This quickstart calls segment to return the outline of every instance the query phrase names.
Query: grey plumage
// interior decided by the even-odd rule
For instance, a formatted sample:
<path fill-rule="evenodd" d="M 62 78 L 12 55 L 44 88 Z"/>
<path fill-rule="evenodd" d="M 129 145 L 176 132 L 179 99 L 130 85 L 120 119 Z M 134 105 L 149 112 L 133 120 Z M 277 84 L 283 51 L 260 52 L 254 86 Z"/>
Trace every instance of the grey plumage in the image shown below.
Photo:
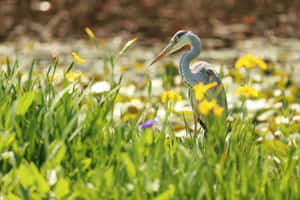
<path fill-rule="evenodd" d="M 192 73 L 197 74 L 202 77 L 201 78 L 201 82 L 202 81 L 204 85 L 206 85 L 210 83 L 217 82 L 217 86 L 214 87 L 207 91 L 204 98 L 209 100 L 216 99 L 218 104 L 219 105 L 224 108 L 225 116 L 226 117 L 228 113 L 228 109 L 227 102 L 226 93 L 223 85 L 219 77 L 211 64 L 208 63 L 203 61 L 201 61 L 194 63 L 190 68 L 192 72 Z M 208 122 L 206 122 L 206 117 L 202 115 L 198 112 L 198 106 L 199 102 L 196 100 L 193 88 L 196 84 L 192 86 L 188 86 L 188 96 L 191 103 L 192 109 L 194 114 L 198 119 L 197 121 L 201 120 L 204 124 Z"/>

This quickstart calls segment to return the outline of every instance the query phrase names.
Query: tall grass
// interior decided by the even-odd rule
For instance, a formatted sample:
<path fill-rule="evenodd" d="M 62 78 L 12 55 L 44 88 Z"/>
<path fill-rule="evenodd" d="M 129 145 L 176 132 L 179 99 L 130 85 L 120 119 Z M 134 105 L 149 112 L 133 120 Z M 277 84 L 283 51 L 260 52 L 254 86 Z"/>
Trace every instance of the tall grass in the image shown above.
<path fill-rule="evenodd" d="M 128 122 L 118 122 L 113 119 L 114 102 L 119 90 L 121 82 L 115 84 L 111 90 L 99 96 L 90 92 L 90 86 L 83 89 L 70 82 L 64 77 L 62 86 L 53 83 L 57 62 L 49 68 L 47 73 L 37 76 L 33 75 L 34 67 L 34 61 L 28 74 L 22 75 L 18 67 L 18 60 L 13 64 L 7 61 L 7 69 L 1 69 L 0 80 L 0 199 L 154 199 L 158 200 L 171 199 L 300 199 L 300 189 L 299 149 L 292 145 L 288 146 L 283 143 L 277 144 L 264 145 L 258 141 L 255 132 L 255 124 L 250 120 L 234 120 L 230 134 L 217 124 L 211 124 L 207 137 L 203 141 L 190 137 L 183 138 L 165 137 L 167 129 L 162 130 L 148 129 L 139 132 L 136 127 L 137 119 L 133 119 Z"/>

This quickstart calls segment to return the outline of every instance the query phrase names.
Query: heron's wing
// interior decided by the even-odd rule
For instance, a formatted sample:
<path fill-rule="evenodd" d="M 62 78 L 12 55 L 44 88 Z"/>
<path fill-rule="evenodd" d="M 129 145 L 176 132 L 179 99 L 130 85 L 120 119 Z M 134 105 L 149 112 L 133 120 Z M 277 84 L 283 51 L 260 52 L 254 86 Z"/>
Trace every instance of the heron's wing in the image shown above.
<path fill-rule="evenodd" d="M 199 73 L 204 69 L 213 69 L 213 66 L 210 64 L 206 62 L 202 61 L 198 61 L 196 62 L 193 64 L 192 64 L 190 68 L 193 73 Z"/>

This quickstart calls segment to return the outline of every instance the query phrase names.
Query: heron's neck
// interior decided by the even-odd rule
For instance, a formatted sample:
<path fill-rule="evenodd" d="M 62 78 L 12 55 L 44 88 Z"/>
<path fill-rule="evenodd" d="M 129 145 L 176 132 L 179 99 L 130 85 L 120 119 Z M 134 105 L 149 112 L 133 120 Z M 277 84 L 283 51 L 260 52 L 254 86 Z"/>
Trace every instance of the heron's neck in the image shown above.
<path fill-rule="evenodd" d="M 190 41 L 192 49 L 184 53 L 180 60 L 179 69 L 180 74 L 183 80 L 187 85 L 191 87 L 196 84 L 193 82 L 195 75 L 190 69 L 190 64 L 191 60 L 192 60 L 198 56 L 201 50 L 201 43 L 199 37 L 191 33 L 192 34 L 188 34 L 188 37 Z"/>

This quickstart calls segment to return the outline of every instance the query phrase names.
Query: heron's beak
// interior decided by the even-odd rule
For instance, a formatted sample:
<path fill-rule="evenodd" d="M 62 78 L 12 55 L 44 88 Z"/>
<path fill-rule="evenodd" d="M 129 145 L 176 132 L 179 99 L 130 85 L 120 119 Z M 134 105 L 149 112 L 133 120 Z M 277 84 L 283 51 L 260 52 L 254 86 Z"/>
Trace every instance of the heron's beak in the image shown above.
<path fill-rule="evenodd" d="M 187 45 L 185 45 L 177 50 L 175 50 L 169 53 L 172 55 L 185 51 L 191 50 L 191 47 L 188 43 Z"/>
<path fill-rule="evenodd" d="M 174 45 L 173 43 L 169 43 L 160 53 L 155 59 L 154 58 L 150 64 L 150 66 L 157 62 L 158 61 L 163 57 L 168 54 Z"/>

